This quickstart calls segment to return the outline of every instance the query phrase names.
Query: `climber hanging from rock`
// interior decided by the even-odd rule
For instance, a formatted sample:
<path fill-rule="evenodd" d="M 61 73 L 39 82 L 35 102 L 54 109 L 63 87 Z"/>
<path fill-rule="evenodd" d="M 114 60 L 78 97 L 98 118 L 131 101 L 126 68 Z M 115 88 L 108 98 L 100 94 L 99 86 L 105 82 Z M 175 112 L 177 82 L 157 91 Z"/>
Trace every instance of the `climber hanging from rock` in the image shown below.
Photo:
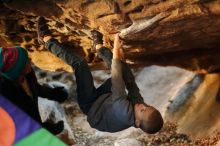
<path fill-rule="evenodd" d="M 0 93 L 25 112 L 31 117 L 38 122 L 42 124 L 42 126 L 51 132 L 51 133 L 56 134 L 60 133 L 63 130 L 64 126 L 63 120 L 56 123 L 46 122 L 42 123 L 38 107 L 38 96 L 46 98 L 50 100 L 57 101 L 61 103 L 67 98 L 67 93 L 60 87 L 55 88 L 51 88 L 47 86 L 43 86 L 38 83 L 34 72 L 31 66 L 31 63 L 27 52 L 24 48 L 16 46 L 17 47 L 4 48 L 0 48 L 0 70 L 1 74 L 0 87 Z"/>
<path fill-rule="evenodd" d="M 89 67 L 85 59 L 73 53 L 72 48 L 67 48 L 65 47 L 55 39 L 53 38 L 44 18 L 40 17 L 38 21 L 38 34 L 39 42 L 43 43 L 48 50 L 55 55 L 63 60 L 68 64 L 75 70 L 75 74 L 77 87 L 77 95 L 78 103 L 83 113 L 87 115 L 87 121 L 89 122 L 90 126 L 101 131 L 112 132 L 116 132 L 131 127 L 141 128 L 144 131 L 151 134 L 157 132 L 162 128 L 163 124 L 163 120 L 160 112 L 153 107 L 148 105 L 144 102 L 142 97 L 139 92 L 139 89 L 136 83 L 133 75 L 130 69 L 125 62 L 122 61 L 123 54 L 122 45 L 122 41 L 120 40 L 118 35 L 115 36 L 113 52 L 113 55 L 109 48 L 103 47 L 103 43 L 102 34 L 95 30 L 91 32 L 94 43 L 96 50 L 100 56 L 106 63 L 111 69 L 111 73 L 112 77 L 103 83 L 100 87 L 96 89 L 94 85 L 93 78 Z M 126 94 L 125 87 L 127 88 L 129 94 Z"/>

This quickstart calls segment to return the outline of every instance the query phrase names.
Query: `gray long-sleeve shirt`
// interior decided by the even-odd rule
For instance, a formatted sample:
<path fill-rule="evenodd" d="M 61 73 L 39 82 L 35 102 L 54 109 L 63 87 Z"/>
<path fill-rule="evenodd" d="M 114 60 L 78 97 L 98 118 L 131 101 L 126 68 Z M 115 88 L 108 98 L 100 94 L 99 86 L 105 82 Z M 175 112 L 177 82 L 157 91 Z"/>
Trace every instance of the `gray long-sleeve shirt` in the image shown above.
<path fill-rule="evenodd" d="M 92 127 L 101 131 L 114 132 L 120 131 L 135 125 L 134 109 L 133 106 L 132 102 L 127 99 L 127 96 L 125 90 L 125 85 L 122 76 L 122 68 L 121 61 L 113 58 L 112 63 L 112 68 L 111 72 L 112 76 L 112 93 L 109 93 L 101 95 L 94 103 L 91 108 L 87 116 L 87 119 L 91 127 Z"/>

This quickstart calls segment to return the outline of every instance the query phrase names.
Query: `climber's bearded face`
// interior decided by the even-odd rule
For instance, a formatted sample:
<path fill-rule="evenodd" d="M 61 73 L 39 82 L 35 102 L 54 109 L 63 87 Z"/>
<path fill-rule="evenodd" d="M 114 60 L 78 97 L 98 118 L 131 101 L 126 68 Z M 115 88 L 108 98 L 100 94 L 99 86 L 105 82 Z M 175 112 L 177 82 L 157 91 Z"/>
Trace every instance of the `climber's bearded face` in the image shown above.
<path fill-rule="evenodd" d="M 142 103 L 137 103 L 137 105 L 136 103 L 134 107 L 135 115 L 135 124 L 137 128 L 139 128 L 141 124 L 141 123 L 144 119 L 144 117 L 148 116 L 148 112 L 149 106 L 146 105 Z"/>
<path fill-rule="evenodd" d="M 134 105 L 135 121 L 135 127 L 138 128 L 142 129 L 145 132 L 149 134 L 152 134 L 157 132 L 162 128 L 163 124 L 163 119 L 159 111 L 153 107 L 148 105 L 144 103 L 138 103 Z"/>

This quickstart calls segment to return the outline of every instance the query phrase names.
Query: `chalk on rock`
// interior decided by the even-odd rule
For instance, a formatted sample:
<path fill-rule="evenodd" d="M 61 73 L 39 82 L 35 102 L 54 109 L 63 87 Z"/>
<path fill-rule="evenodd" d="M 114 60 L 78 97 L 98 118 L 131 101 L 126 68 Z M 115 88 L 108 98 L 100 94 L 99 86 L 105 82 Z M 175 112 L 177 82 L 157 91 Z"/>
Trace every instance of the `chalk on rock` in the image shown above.
<path fill-rule="evenodd" d="M 122 139 L 115 141 L 114 146 L 142 146 L 142 143 L 139 141 L 135 139 L 127 138 L 126 139 Z"/>

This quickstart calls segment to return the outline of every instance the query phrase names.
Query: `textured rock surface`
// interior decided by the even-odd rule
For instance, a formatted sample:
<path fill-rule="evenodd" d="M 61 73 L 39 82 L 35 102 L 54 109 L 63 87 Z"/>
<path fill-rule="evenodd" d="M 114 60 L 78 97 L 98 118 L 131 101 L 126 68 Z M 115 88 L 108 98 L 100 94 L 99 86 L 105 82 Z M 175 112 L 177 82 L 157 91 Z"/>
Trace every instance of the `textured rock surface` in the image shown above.
<path fill-rule="evenodd" d="M 166 112 L 167 119 L 171 119 L 175 121 L 178 121 L 178 124 L 181 125 L 178 129 L 178 132 L 184 133 L 188 133 L 194 137 L 200 137 L 204 136 L 204 130 L 206 135 L 210 135 L 214 132 L 219 131 L 220 121 L 219 117 L 220 115 L 220 103 L 217 103 L 216 100 L 217 93 L 219 92 L 220 81 L 220 77 L 219 74 L 212 74 L 210 75 L 206 75 L 204 78 L 203 82 L 199 85 L 197 89 L 193 89 L 191 86 L 191 90 L 193 90 L 192 94 L 188 95 L 188 100 L 186 100 L 174 113 L 172 110 L 168 109 Z M 176 100 L 179 98 L 185 99 L 184 98 L 180 96 L 178 97 L 177 95 Z"/>
<path fill-rule="evenodd" d="M 135 139 L 133 139 L 129 138 L 131 139 L 127 138 L 125 139 L 119 140 L 114 143 L 114 146 L 142 146 L 142 143 L 139 141 Z"/>
<path fill-rule="evenodd" d="M 128 27 L 134 23 L 140 23 L 142 19 L 151 18 L 157 14 L 162 13 L 168 16 L 149 28 L 138 33 L 124 40 L 126 47 L 125 55 L 128 63 L 132 66 L 136 67 L 152 65 L 172 66 L 176 66 L 190 70 L 194 70 L 200 73 L 220 72 L 220 52 L 219 48 L 220 42 L 220 0 L 116 0 L 36 0 L 15 0 L 9 3 L 0 3 L 0 46 L 20 45 L 24 47 L 28 50 L 33 62 L 42 69 L 53 70 L 64 70 L 71 71 L 71 68 L 50 53 L 37 43 L 36 22 L 38 16 L 44 16 L 49 22 L 50 29 L 53 31 L 53 36 L 66 45 L 73 48 L 73 51 L 85 57 L 94 69 L 103 69 L 102 63 L 90 50 L 91 45 L 90 32 L 93 29 L 99 29 L 105 36 L 105 45 L 111 47 L 114 34 Z M 184 91 L 184 96 L 190 96 L 177 111 L 169 113 L 179 124 L 178 132 L 188 133 L 198 136 L 211 135 L 214 131 L 219 129 L 219 104 L 214 101 L 219 88 L 219 75 L 215 74 L 205 76 L 202 84 L 198 88 L 188 87 L 194 90 L 188 94 Z M 76 124 L 86 123 L 85 118 L 79 111 L 75 101 L 74 104 L 66 104 L 66 112 L 71 124 L 73 132 L 74 142 L 80 145 L 113 145 L 114 141 L 112 137 L 108 135 L 103 135 L 98 132 L 94 133 L 94 129 L 89 129 L 83 130 L 86 125 L 82 127 L 73 126 Z M 138 138 L 146 145 L 212 145 L 216 144 L 219 139 L 219 134 L 211 138 L 196 141 L 192 141 L 185 135 L 176 133 L 176 128 L 172 125 L 164 128 L 161 132 L 156 135 L 146 135 L 139 133 Z M 148 75 L 144 80 L 153 85 L 158 85 L 158 89 L 143 87 L 144 93 L 149 93 L 149 97 L 157 98 L 161 103 L 154 103 L 158 108 L 161 104 L 164 109 L 167 104 L 163 104 L 175 90 L 170 88 L 174 87 L 180 88 L 183 82 L 177 82 L 170 80 L 166 76 L 154 78 Z M 153 89 L 158 90 L 157 94 L 151 94 Z M 144 98 L 153 104 L 154 99 Z M 176 73 L 176 78 L 179 79 L 181 74 Z M 53 78 L 59 78 L 59 76 L 54 75 Z M 135 138 L 135 134 L 129 137 Z M 162 69 L 160 73 L 165 73 Z M 160 86 L 159 87 L 159 83 L 164 83 Z M 166 82 L 164 78 L 168 79 Z"/>
<path fill-rule="evenodd" d="M 70 71 L 69 67 L 64 65 L 62 61 L 58 60 L 39 45 L 36 40 L 36 26 L 35 24 L 37 16 L 45 16 L 49 21 L 50 28 L 53 30 L 53 35 L 61 41 L 72 47 L 75 52 L 85 56 L 94 68 L 103 68 L 101 63 L 93 63 L 98 60 L 94 58 L 94 54 L 90 53 L 91 40 L 89 38 L 91 29 L 97 29 L 105 34 L 105 40 L 107 47 L 112 45 L 113 34 L 129 26 L 134 22 L 138 22 L 144 18 L 150 18 L 160 13 L 168 16 L 157 23 L 152 25 L 149 29 L 140 32 L 125 40 L 127 46 L 129 46 L 126 50 L 127 62 L 134 66 L 145 66 L 154 64 L 166 66 L 171 65 L 177 66 L 191 70 L 204 73 L 209 72 L 218 72 L 220 68 L 220 64 L 219 60 L 220 56 L 219 46 L 220 30 L 220 0 L 127 0 L 77 0 L 47 0 L 31 1 L 15 0 L 6 4 L 0 4 L 1 8 L 0 19 L 0 42 L 1 46 L 8 46 L 6 44 L 21 45 L 28 49 L 33 60 L 36 65 L 42 68 L 52 70 L 62 69 Z"/>
<path fill-rule="evenodd" d="M 131 128 L 115 133 L 100 132 L 90 127 L 86 119 L 86 117 L 80 110 L 75 99 L 76 98 L 75 87 L 75 83 L 73 80 L 72 74 L 59 72 L 53 73 L 38 72 L 39 81 L 43 83 L 53 80 L 60 81 L 71 87 L 70 98 L 64 103 L 60 105 L 53 101 L 49 101 L 45 99 L 40 99 L 39 105 L 40 105 L 42 119 L 65 120 L 65 128 L 68 132 L 68 134 L 59 135 L 59 137 L 70 145 L 73 144 L 77 146 L 117 146 L 115 145 L 124 146 L 140 145 L 147 146 L 156 146 L 160 145 L 169 146 L 178 146 L 182 145 L 187 146 L 198 146 L 202 145 L 207 146 L 207 145 L 212 146 L 216 145 L 220 141 L 219 124 L 219 103 L 214 102 L 217 89 L 220 84 L 219 79 L 219 75 L 209 75 L 202 77 L 196 76 L 189 72 L 176 68 L 170 67 L 164 68 L 153 66 L 135 72 L 136 80 L 140 88 L 141 94 L 143 95 L 145 102 L 158 108 L 162 113 L 166 112 L 166 120 L 168 120 L 168 114 L 170 114 L 169 119 L 173 119 L 176 124 L 166 122 L 162 130 L 156 134 L 150 134 L 150 135 L 143 133 L 140 129 Z M 95 78 L 96 87 L 105 80 L 110 75 L 102 71 L 95 71 L 93 74 Z M 169 110 L 173 103 L 180 102 L 181 98 L 183 101 L 179 107 L 171 111 Z M 198 77 L 203 79 L 203 82 L 197 87 Z M 186 97 L 190 100 L 185 100 Z M 167 106 L 169 107 L 167 111 Z"/>

